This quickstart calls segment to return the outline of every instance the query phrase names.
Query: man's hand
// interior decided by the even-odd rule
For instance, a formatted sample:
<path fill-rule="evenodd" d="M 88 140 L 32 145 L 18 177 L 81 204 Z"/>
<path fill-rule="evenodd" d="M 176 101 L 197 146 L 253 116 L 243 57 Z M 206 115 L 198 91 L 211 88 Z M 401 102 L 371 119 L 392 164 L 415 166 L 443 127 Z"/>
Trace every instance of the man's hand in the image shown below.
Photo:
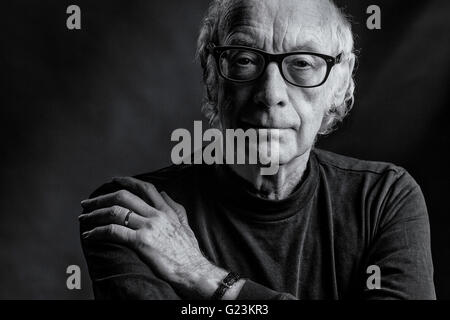
<path fill-rule="evenodd" d="M 89 241 L 105 241 L 123 244 L 135 250 L 147 264 L 151 266 L 164 279 L 169 282 L 183 294 L 190 298 L 209 298 L 217 288 L 221 280 L 227 275 L 226 271 L 215 266 L 205 258 L 201 252 L 196 238 L 188 223 L 185 208 L 173 200 L 164 192 L 159 193 L 152 184 L 130 177 L 113 178 L 113 181 L 124 188 L 118 191 L 80 202 L 86 213 L 79 216 L 80 222 L 88 227 L 89 231 L 83 233 L 82 237 Z M 242 279 L 224 298 L 232 299 L 236 297 L 243 284 Z"/>

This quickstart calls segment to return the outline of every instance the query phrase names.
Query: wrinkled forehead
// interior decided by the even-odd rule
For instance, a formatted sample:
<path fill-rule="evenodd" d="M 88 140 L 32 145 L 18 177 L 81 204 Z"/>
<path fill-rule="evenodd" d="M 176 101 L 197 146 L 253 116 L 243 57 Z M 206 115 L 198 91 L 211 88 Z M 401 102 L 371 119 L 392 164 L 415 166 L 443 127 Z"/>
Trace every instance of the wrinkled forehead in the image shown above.
<path fill-rule="evenodd" d="M 230 0 L 225 3 L 220 20 L 219 38 L 222 45 L 250 45 L 271 52 L 285 52 L 297 50 L 306 50 L 331 54 L 334 47 L 333 32 L 336 22 L 336 10 L 329 0 Z"/>

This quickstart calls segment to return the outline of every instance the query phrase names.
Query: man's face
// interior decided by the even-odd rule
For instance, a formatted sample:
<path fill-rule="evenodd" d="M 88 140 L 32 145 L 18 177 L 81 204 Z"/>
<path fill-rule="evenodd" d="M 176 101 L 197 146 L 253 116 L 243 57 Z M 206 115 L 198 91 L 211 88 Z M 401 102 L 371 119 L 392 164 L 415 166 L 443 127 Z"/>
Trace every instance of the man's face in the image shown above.
<path fill-rule="evenodd" d="M 327 81 L 321 86 L 314 88 L 304 88 L 293 86 L 284 80 L 276 63 L 272 62 L 268 65 L 264 74 L 258 79 L 249 83 L 233 83 L 220 78 L 218 100 L 220 124 L 223 130 L 229 128 L 272 128 L 279 129 L 280 138 L 279 142 L 280 164 L 284 164 L 303 154 L 312 147 L 325 113 L 330 107 L 333 101 L 333 93 L 337 78 L 332 71 Z M 232 3 L 224 15 L 219 37 L 222 45 L 243 45 L 260 49 L 272 53 L 282 53 L 294 51 L 307 51 L 336 56 L 335 45 L 332 40 L 332 17 L 330 5 L 327 1 L 278 0 L 245 0 Z"/>

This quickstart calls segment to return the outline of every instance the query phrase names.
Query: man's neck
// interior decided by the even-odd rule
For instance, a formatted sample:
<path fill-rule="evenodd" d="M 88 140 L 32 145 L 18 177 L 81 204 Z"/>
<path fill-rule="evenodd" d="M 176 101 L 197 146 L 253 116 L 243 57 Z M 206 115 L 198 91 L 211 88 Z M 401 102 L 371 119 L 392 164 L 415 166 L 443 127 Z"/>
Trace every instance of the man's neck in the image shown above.
<path fill-rule="evenodd" d="M 255 165 L 230 165 L 230 168 L 241 177 L 252 184 L 258 192 L 258 195 L 264 198 L 276 200 L 280 200 L 288 197 L 300 182 L 306 169 L 311 150 L 308 151 L 285 164 L 280 164 L 278 172 L 273 175 L 261 175 L 260 167 Z"/>

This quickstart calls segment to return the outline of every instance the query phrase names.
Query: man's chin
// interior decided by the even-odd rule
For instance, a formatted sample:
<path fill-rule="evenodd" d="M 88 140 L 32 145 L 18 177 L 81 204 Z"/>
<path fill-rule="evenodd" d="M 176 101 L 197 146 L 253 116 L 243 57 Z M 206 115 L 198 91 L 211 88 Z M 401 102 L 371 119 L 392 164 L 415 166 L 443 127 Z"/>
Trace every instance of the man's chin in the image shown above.
<path fill-rule="evenodd" d="M 258 144 L 258 149 L 257 151 L 260 158 L 261 163 L 266 164 L 270 161 L 271 163 L 275 162 L 281 165 L 286 164 L 290 162 L 298 156 L 297 152 L 296 147 L 287 142 L 281 139 L 277 142 L 275 141 L 271 141 L 268 143 L 262 143 Z"/>
<path fill-rule="evenodd" d="M 272 142 L 272 147 L 276 147 L 275 148 L 276 155 L 270 157 L 272 159 L 276 158 L 280 166 L 288 164 L 292 162 L 296 159 L 304 155 L 311 149 L 306 146 L 300 147 L 294 142 L 288 139 L 284 140 L 281 137 L 279 143 L 275 146 Z M 269 150 L 271 150 L 270 145 L 271 145 L 269 142 Z"/>

